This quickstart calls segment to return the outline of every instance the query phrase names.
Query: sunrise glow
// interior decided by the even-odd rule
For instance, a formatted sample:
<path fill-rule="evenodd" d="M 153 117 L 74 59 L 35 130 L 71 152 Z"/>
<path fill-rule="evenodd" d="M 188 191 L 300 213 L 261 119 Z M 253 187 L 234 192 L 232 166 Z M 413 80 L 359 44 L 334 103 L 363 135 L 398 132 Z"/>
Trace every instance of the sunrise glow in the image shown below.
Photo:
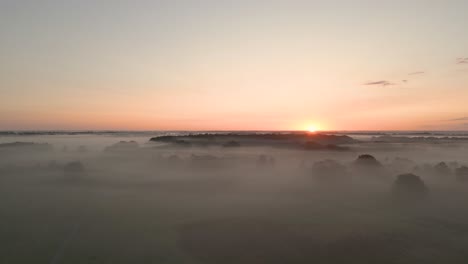
<path fill-rule="evenodd" d="M 315 125 L 310 125 L 308 126 L 307 127 L 307 131 L 311 133 L 314 133 L 318 131 L 319 130 L 317 126 Z"/>

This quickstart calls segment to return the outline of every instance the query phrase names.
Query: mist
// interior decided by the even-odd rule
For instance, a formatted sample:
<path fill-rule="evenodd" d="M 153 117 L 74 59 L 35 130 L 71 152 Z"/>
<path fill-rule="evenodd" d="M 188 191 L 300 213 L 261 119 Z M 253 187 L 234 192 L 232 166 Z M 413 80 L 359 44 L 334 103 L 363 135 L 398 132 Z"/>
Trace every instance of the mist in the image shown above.
<path fill-rule="evenodd" d="M 464 204 L 468 197 L 467 140 L 461 137 L 369 137 L 365 139 L 351 135 L 310 133 L 292 133 L 239 134 L 131 135 L 86 134 L 62 135 L 9 135 L 1 137 L 0 150 L 0 263 L 230 263 L 465 263 L 468 255 L 465 249 L 468 241 L 468 209 Z"/>

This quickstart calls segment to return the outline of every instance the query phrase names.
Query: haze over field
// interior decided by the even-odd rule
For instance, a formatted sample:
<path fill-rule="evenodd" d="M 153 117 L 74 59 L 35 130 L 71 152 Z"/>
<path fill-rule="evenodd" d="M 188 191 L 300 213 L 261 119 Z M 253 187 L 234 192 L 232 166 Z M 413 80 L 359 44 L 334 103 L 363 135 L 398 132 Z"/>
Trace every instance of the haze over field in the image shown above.
<path fill-rule="evenodd" d="M 223 133 L 213 134 L 175 133 L 153 137 L 141 132 L 52 133 L 21 133 L 0 136 L 0 142 L 12 142 L 22 138 L 33 142 L 0 143 L 0 227 L 1 263 L 243 263 L 464 263 L 468 257 L 465 248 L 468 241 L 468 212 L 464 204 L 468 196 L 468 161 L 466 157 L 468 138 L 458 132 L 453 134 L 395 135 L 381 133 L 377 136 L 360 133 L 359 137 L 299 132 L 289 133 Z"/>

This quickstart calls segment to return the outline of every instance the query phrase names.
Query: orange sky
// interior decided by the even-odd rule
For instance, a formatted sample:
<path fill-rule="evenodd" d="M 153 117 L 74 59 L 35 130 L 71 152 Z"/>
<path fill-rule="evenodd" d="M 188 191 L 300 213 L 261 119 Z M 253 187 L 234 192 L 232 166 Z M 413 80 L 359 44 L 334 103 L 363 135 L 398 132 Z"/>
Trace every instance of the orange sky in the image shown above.
<path fill-rule="evenodd" d="M 468 130 L 468 88 L 468 36 L 466 32 L 468 3 L 461 1 L 393 1 L 381 2 L 362 0 L 351 3 L 340 1 L 272 1 L 267 5 L 261 1 L 202 1 L 196 4 L 192 1 L 145 1 L 104 4 L 91 1 L 63 2 L 55 0 L 41 2 L 0 2 L 0 33 L 2 37 L 0 69 L 0 130 L 37 129 L 209 130 L 298 130 L 313 125 L 323 130 Z"/>

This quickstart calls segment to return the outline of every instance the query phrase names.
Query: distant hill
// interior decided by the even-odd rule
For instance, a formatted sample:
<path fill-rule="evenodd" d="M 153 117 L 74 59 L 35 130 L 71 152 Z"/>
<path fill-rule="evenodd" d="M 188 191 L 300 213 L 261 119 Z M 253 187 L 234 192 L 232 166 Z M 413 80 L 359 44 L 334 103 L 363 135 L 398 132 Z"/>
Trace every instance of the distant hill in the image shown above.
<path fill-rule="evenodd" d="M 339 145 L 352 144 L 359 141 L 345 135 L 335 135 L 303 133 L 266 133 L 262 134 L 256 133 L 232 133 L 218 134 L 206 133 L 204 134 L 197 134 L 174 136 L 160 136 L 151 138 L 150 142 L 165 143 L 174 146 L 186 147 L 195 146 L 203 147 L 210 146 L 232 147 L 241 146 L 260 146 L 283 147 L 302 148 L 306 150 L 346 150 L 348 149 Z"/>

